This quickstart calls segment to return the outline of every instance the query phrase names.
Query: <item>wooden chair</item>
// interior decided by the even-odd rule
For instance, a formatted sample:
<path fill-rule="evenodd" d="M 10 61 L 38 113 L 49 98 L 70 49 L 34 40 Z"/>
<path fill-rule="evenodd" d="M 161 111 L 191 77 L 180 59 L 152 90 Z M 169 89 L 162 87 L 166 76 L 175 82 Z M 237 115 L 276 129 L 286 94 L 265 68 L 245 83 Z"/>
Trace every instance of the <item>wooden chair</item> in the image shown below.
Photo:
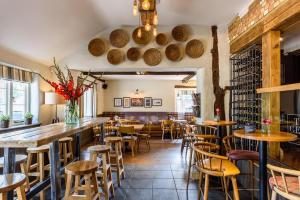
<path fill-rule="evenodd" d="M 94 145 L 96 146 L 92 146 L 87 149 L 90 153 L 90 160 L 95 161 L 99 163 L 99 167 L 97 172 L 96 172 L 98 179 L 100 179 L 99 185 L 102 187 L 103 193 L 100 193 L 106 198 L 104 199 L 109 200 L 109 191 L 110 191 L 112 196 L 114 196 L 114 187 L 112 179 L 112 175 L 110 161 L 110 147 L 105 145 Z M 102 159 L 99 161 L 96 159 L 98 158 Z"/>
<path fill-rule="evenodd" d="M 110 150 L 111 166 L 113 172 L 116 172 L 117 176 L 118 187 L 119 186 L 121 186 L 121 179 L 124 179 L 125 177 L 125 173 L 123 160 L 122 153 L 122 137 L 106 137 L 104 140 L 106 144 L 110 146 Z"/>
<path fill-rule="evenodd" d="M 144 130 L 143 128 L 142 132 L 137 134 L 138 140 L 137 145 L 138 143 L 138 151 L 140 148 L 140 144 L 144 141 L 147 146 L 149 152 L 150 150 L 150 144 L 151 132 L 152 122 L 149 122 L 144 125 Z"/>
<path fill-rule="evenodd" d="M 188 190 L 190 180 L 192 167 L 194 167 L 195 169 L 197 162 L 197 157 L 194 156 L 194 149 L 196 148 L 207 151 L 207 152 L 216 153 L 220 148 L 220 146 L 216 144 L 212 143 L 205 142 L 201 141 L 203 142 L 197 142 L 193 143 L 191 142 L 192 147 L 191 147 L 189 159 L 188 174 L 187 184 L 187 188 Z"/>
<path fill-rule="evenodd" d="M 272 190 L 272 200 L 276 200 L 277 194 L 287 199 L 292 200 L 299 200 L 300 198 L 300 171 L 283 168 L 268 164 L 267 167 L 271 172 L 272 176 L 269 180 L 269 183 Z"/>
<path fill-rule="evenodd" d="M 195 154 L 196 160 L 196 169 L 200 172 L 199 185 L 199 200 L 202 193 L 204 200 L 208 200 L 209 184 L 209 180 L 210 176 L 219 177 L 223 179 L 223 184 L 226 196 L 226 200 L 228 200 L 229 195 L 227 189 L 226 178 L 230 178 L 232 183 L 234 200 L 239 200 L 239 194 L 237 184 L 236 177 L 240 172 L 238 168 L 234 164 L 228 160 L 228 157 L 222 156 L 209 152 L 211 148 L 215 146 L 215 144 L 204 142 L 196 148 L 193 148 Z M 205 178 L 204 195 L 202 191 L 202 176 L 205 175 Z"/>
<path fill-rule="evenodd" d="M 134 126 L 120 126 L 119 129 L 119 135 L 121 135 L 123 139 L 122 140 L 123 143 L 129 143 L 129 144 L 131 148 L 131 152 L 133 157 L 134 157 L 134 155 L 137 150 L 137 137 L 134 128 Z"/>
<path fill-rule="evenodd" d="M 30 177 L 32 176 L 37 178 L 31 182 L 30 183 L 30 187 L 38 182 L 42 182 L 44 180 L 45 176 L 45 171 L 50 171 L 50 164 L 45 164 L 45 153 L 48 154 L 48 163 L 50 163 L 50 155 L 49 151 L 50 147 L 49 145 L 42 145 L 44 146 L 29 148 L 27 148 L 28 157 L 27 162 L 27 168 L 28 176 Z M 40 198 L 41 200 L 45 199 L 45 196 L 43 191 L 41 191 L 40 194 Z M 36 163 L 32 163 L 32 160 L 35 155 L 36 157 L 37 162 Z M 35 172 L 31 172 L 34 170 L 35 168 Z"/>
<path fill-rule="evenodd" d="M 162 140 L 164 140 L 164 136 L 166 132 L 169 132 L 171 136 L 171 140 L 173 141 L 173 137 L 174 123 L 172 120 L 162 120 L 161 124 L 162 132 Z"/>
<path fill-rule="evenodd" d="M 59 139 L 59 146 L 60 156 L 60 160 L 63 164 L 63 166 L 65 166 L 69 163 L 68 162 L 72 161 L 74 156 L 73 155 L 73 138 L 71 137 L 64 137 L 66 138 Z"/>
<path fill-rule="evenodd" d="M 29 180 L 27 171 L 27 167 L 26 163 L 27 161 L 27 156 L 25 155 L 17 154 L 15 157 L 15 161 L 16 165 L 19 165 L 20 167 L 21 173 L 25 175 L 26 176 L 26 180 L 24 186 L 25 184 L 25 191 L 28 191 L 30 188 Z M 0 157 L 0 168 L 3 168 L 4 164 L 4 157 Z"/>
<path fill-rule="evenodd" d="M 249 169 L 250 173 L 246 174 L 247 173 L 240 174 L 243 175 L 249 175 L 250 177 L 251 195 L 251 199 L 253 200 L 254 198 L 254 180 L 258 180 L 257 179 L 254 174 L 254 168 L 256 164 L 259 160 L 258 146 L 258 142 L 253 140 L 244 139 L 235 137 L 232 135 L 230 136 L 225 136 L 223 139 L 223 144 L 224 144 L 227 155 L 231 161 L 235 164 L 239 161 L 248 161 L 249 165 Z"/>
<path fill-rule="evenodd" d="M 182 136 L 181 152 L 181 156 L 183 153 L 185 147 L 186 149 L 186 156 L 188 151 L 191 147 L 191 145 L 194 139 L 194 135 L 195 135 L 193 131 L 191 126 L 187 124 L 188 125 L 185 125 L 183 132 L 184 130 L 184 132 Z"/>
<path fill-rule="evenodd" d="M 198 131 L 195 134 L 195 138 L 201 141 L 205 141 L 207 142 L 214 143 L 220 138 L 217 135 L 217 128 L 212 126 L 200 125 L 198 125 L 197 128 Z"/>
<path fill-rule="evenodd" d="M 26 176 L 24 174 L 18 173 L 11 173 L 13 174 L 8 174 L 0 175 L 0 199 L 2 200 L 6 200 L 7 198 L 7 193 L 11 191 L 16 190 L 18 200 L 26 200 L 25 191 Z"/>
<path fill-rule="evenodd" d="M 65 172 L 67 176 L 66 187 L 66 189 L 64 199 L 67 200 L 79 199 L 88 200 L 93 200 L 99 198 L 98 187 L 96 172 L 98 170 L 98 166 L 97 162 L 93 161 L 77 161 L 67 165 L 65 168 Z M 72 181 L 73 177 L 75 177 L 75 181 L 74 192 L 71 192 L 72 186 Z M 83 183 L 82 185 L 80 180 L 82 176 L 84 179 L 84 185 Z M 79 192 L 83 192 L 85 194 L 79 194 Z"/>

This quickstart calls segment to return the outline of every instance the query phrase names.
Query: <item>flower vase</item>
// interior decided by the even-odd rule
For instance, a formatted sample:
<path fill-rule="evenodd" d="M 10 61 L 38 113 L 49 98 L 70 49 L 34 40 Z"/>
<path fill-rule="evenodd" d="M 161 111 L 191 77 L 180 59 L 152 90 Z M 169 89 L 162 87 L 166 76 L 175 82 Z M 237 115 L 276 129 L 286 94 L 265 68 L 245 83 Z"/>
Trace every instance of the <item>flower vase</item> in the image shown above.
<path fill-rule="evenodd" d="M 67 101 L 65 111 L 65 123 L 68 124 L 77 124 L 79 121 L 79 107 L 77 101 L 72 100 L 68 100 L 70 101 Z"/>
<path fill-rule="evenodd" d="M 220 115 L 217 115 L 214 117 L 214 121 L 219 122 L 220 122 Z"/>
<path fill-rule="evenodd" d="M 270 127 L 269 125 L 262 125 L 262 133 L 267 134 L 269 133 Z"/>

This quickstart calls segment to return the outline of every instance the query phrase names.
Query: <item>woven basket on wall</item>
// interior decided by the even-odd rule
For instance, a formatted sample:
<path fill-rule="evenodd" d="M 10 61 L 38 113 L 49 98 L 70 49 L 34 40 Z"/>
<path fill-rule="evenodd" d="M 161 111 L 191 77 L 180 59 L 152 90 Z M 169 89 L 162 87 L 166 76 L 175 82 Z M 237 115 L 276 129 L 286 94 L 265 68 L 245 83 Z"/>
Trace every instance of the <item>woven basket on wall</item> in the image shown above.
<path fill-rule="evenodd" d="M 136 44 L 143 45 L 145 45 L 152 41 L 152 39 L 153 35 L 151 31 L 146 31 L 143 27 L 139 27 L 135 29 L 132 34 L 132 37 Z M 138 37 L 138 34 L 140 28 L 141 30 L 141 37 Z"/>
<path fill-rule="evenodd" d="M 175 40 L 180 42 L 184 42 L 188 40 L 189 36 L 189 30 L 188 26 L 184 25 L 181 25 L 174 27 L 172 31 L 172 35 Z"/>
<path fill-rule="evenodd" d="M 159 65 L 162 60 L 162 55 L 160 51 L 158 49 L 154 48 L 151 48 L 147 50 L 146 51 L 143 56 L 144 60 L 144 61 L 147 65 L 154 66 Z"/>
<path fill-rule="evenodd" d="M 170 40 L 169 36 L 167 34 L 163 33 L 159 33 L 156 37 L 156 43 L 159 45 L 164 46 L 168 44 Z"/>
<path fill-rule="evenodd" d="M 184 55 L 184 51 L 183 47 L 179 44 L 172 44 L 168 45 L 165 51 L 166 57 L 170 60 L 176 62 L 177 62 L 183 59 Z"/>
<path fill-rule="evenodd" d="M 139 60 L 142 54 L 141 55 L 141 51 L 140 49 L 136 47 L 131 47 L 133 48 L 128 49 L 127 54 L 127 58 L 132 61 L 136 61 Z"/>
<path fill-rule="evenodd" d="M 202 56 L 204 52 L 204 47 L 201 41 L 196 39 L 194 39 L 192 40 L 187 43 L 185 51 L 188 56 L 192 58 L 198 58 Z"/>
<path fill-rule="evenodd" d="M 106 41 L 100 38 L 96 38 L 94 39 L 89 42 L 88 49 L 90 53 L 94 56 L 99 56 L 103 55 L 106 51 L 107 50 L 107 46 Z"/>
<path fill-rule="evenodd" d="M 129 42 L 130 38 L 128 34 L 125 30 L 121 29 L 117 29 L 113 31 L 112 31 L 109 37 L 110 41 L 111 44 L 116 47 L 121 48 L 125 46 Z"/>
<path fill-rule="evenodd" d="M 109 51 L 107 55 L 107 58 L 108 62 L 114 65 L 117 65 L 121 63 L 125 60 L 124 52 L 122 50 L 118 49 L 113 49 Z"/>

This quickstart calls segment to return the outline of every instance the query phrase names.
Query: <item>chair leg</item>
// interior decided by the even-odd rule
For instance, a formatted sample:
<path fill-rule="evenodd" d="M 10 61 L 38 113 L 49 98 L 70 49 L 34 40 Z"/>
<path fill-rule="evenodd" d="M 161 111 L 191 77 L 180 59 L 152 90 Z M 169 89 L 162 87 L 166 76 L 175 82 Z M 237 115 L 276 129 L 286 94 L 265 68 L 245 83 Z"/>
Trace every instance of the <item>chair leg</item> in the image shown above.
<path fill-rule="evenodd" d="M 239 194 L 237 184 L 236 178 L 237 177 L 233 176 L 231 178 L 233 189 L 234 200 L 239 200 Z"/>
<path fill-rule="evenodd" d="M 188 178 L 187 183 L 187 190 L 189 186 L 190 176 L 192 164 L 192 156 L 193 152 L 191 148 L 189 159 L 188 173 L 188 177 L 186 178 Z"/>
<path fill-rule="evenodd" d="M 181 147 L 181 156 L 182 156 L 185 145 L 185 139 L 183 137 Z"/>
<path fill-rule="evenodd" d="M 18 199 L 21 200 L 26 200 L 25 190 L 24 185 L 22 185 L 16 189 Z"/>
<path fill-rule="evenodd" d="M 131 147 L 132 157 L 134 157 L 135 145 L 135 141 L 131 141 L 130 143 Z"/>
<path fill-rule="evenodd" d="M 205 174 L 205 179 L 204 194 L 204 198 L 202 199 L 207 200 L 208 200 L 209 185 L 209 175 L 207 174 Z"/>
<path fill-rule="evenodd" d="M 164 139 L 164 128 L 162 131 L 162 142 Z"/>
<path fill-rule="evenodd" d="M 276 200 L 277 194 L 273 189 L 272 191 L 272 195 L 271 200 Z"/>
<path fill-rule="evenodd" d="M 228 200 L 229 193 L 228 195 L 228 190 L 226 182 L 226 177 L 224 176 L 223 178 L 222 176 L 224 189 L 225 190 L 226 200 Z"/>

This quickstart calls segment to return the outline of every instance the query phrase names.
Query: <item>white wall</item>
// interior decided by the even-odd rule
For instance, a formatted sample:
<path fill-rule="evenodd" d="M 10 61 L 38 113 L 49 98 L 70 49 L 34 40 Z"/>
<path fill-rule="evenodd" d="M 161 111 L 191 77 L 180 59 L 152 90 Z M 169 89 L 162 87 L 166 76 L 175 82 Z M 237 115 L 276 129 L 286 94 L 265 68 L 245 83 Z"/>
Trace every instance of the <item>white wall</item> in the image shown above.
<path fill-rule="evenodd" d="M 136 112 L 140 111 L 145 112 L 145 111 L 152 112 L 175 112 L 175 90 L 174 85 L 182 85 L 181 81 L 159 80 L 107 80 L 108 88 L 104 92 L 104 111 L 109 111 L 116 112 L 120 111 L 125 112 Z M 126 108 L 118 107 L 114 107 L 114 98 L 118 98 L 129 97 L 134 98 L 139 96 L 135 96 L 135 90 L 138 88 L 141 93 L 139 97 L 143 98 L 143 97 L 162 98 L 162 106 L 153 106 L 152 108 L 136 107 Z M 190 82 L 189 85 L 195 85 L 195 82 Z"/>
<path fill-rule="evenodd" d="M 26 58 L 11 51 L 11 50 L 0 47 L 0 61 L 6 63 L 20 67 L 30 70 L 34 71 L 32 72 L 40 73 L 46 77 L 50 79 L 52 79 L 52 74 L 47 66 Z M 44 103 L 44 94 L 43 92 L 52 90 L 51 89 L 51 87 L 44 81 L 40 79 L 39 82 L 39 94 L 35 97 L 40 99 L 39 100 L 39 105 L 35 105 L 40 107 L 39 113 L 40 121 L 43 124 L 47 124 L 51 123 L 54 115 L 54 109 L 52 106 L 48 105 L 43 105 Z"/>

